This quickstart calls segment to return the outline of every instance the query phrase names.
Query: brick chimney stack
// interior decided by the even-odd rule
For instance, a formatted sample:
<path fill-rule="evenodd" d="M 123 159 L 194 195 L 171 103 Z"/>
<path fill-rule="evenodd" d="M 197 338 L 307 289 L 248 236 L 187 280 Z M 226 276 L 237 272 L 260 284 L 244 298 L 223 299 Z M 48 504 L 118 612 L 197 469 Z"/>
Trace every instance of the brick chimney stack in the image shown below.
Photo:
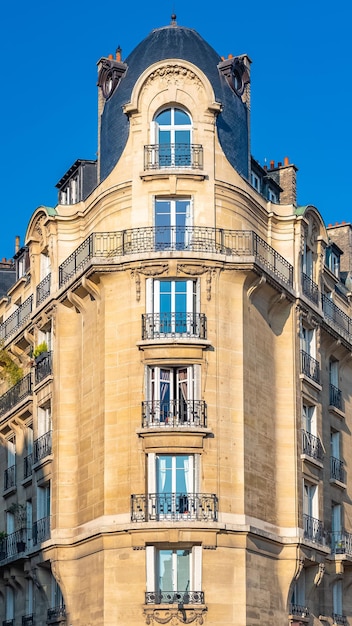
<path fill-rule="evenodd" d="M 283 190 L 280 194 L 280 203 L 285 204 L 292 204 L 296 206 L 297 201 L 296 184 L 296 173 L 298 169 L 295 165 L 289 163 L 289 158 L 285 156 L 283 166 L 281 162 L 279 162 L 277 167 L 271 166 L 275 163 L 270 160 L 270 169 L 268 170 L 268 174 Z"/>

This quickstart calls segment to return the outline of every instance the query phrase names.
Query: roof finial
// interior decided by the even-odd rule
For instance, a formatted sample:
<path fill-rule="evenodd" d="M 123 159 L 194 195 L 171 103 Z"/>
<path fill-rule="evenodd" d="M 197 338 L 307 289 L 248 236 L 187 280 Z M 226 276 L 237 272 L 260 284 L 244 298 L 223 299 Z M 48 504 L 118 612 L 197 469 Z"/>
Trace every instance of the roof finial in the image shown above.
<path fill-rule="evenodd" d="M 175 26 L 177 25 L 176 22 L 176 14 L 174 13 L 172 13 L 171 18 L 171 25 Z"/>

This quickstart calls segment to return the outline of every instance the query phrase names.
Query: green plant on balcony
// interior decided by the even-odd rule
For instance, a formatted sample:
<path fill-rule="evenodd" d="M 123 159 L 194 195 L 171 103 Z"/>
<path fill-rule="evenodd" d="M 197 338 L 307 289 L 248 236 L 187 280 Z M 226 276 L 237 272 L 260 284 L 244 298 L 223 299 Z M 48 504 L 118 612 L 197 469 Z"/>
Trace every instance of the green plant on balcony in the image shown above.
<path fill-rule="evenodd" d="M 12 356 L 4 346 L 0 343 L 0 379 L 4 380 L 13 385 L 19 382 L 23 377 L 23 369 L 17 364 Z"/>
<path fill-rule="evenodd" d="M 43 341 L 34 348 L 33 353 L 33 358 L 35 359 L 36 363 L 38 362 L 47 356 L 48 351 L 48 347 L 47 342 Z"/>

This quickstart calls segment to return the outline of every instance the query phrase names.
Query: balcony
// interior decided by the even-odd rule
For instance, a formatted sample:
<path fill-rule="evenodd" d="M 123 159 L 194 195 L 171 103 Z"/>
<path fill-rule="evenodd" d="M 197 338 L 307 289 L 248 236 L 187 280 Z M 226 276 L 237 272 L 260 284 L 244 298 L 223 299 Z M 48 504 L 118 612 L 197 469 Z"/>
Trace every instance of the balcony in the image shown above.
<path fill-rule="evenodd" d="M 33 463 L 35 464 L 42 460 L 46 457 L 50 455 L 52 451 L 52 431 L 49 431 L 34 441 L 33 448 Z"/>
<path fill-rule="evenodd" d="M 339 482 L 344 483 L 345 481 L 345 476 L 343 460 L 342 462 L 339 458 L 331 457 L 330 462 L 330 478 Z"/>
<path fill-rule="evenodd" d="M 346 616 L 340 614 L 334 613 L 332 613 L 333 626 L 334 625 L 338 625 L 347 626 L 348 622 Z"/>
<path fill-rule="evenodd" d="M 4 394 L 0 398 L 0 416 L 5 414 L 17 405 L 28 396 L 32 395 L 32 389 L 31 374 L 27 374 L 17 383 L 13 386 Z"/>
<path fill-rule="evenodd" d="M 341 411 L 343 410 L 342 395 L 342 391 L 333 385 L 331 383 L 330 385 L 329 402 L 330 406 L 334 407 Z"/>
<path fill-rule="evenodd" d="M 319 438 L 304 430 L 302 430 L 302 453 L 315 460 L 322 461 L 324 455 L 322 446 L 321 442 Z"/>
<path fill-rule="evenodd" d="M 4 491 L 8 491 L 7 490 L 16 486 L 16 467 L 17 466 L 13 465 L 5 469 L 4 474 Z"/>
<path fill-rule="evenodd" d="M 50 538 L 50 516 L 47 516 L 36 521 L 33 525 L 32 529 L 32 533 L 33 545 L 37 545 L 42 543 Z"/>
<path fill-rule="evenodd" d="M 131 522 L 162 521 L 217 521 L 217 497 L 213 494 L 191 494 L 163 493 L 161 494 L 131 495 Z"/>
<path fill-rule="evenodd" d="M 352 557 L 352 534 L 344 530 L 339 531 L 335 531 L 331 532 L 331 550 L 333 554 L 341 554 L 346 555 Z"/>
<path fill-rule="evenodd" d="M 180 337 L 187 338 L 206 339 L 207 330 L 206 327 L 206 319 L 205 314 L 181 312 L 170 313 L 164 313 L 142 314 L 142 340 Z"/>
<path fill-rule="evenodd" d="M 34 626 L 34 619 L 33 614 L 30 615 L 22 616 L 22 626 Z"/>
<path fill-rule="evenodd" d="M 302 617 L 305 618 L 309 617 L 310 611 L 309 613 L 309 608 L 305 606 L 296 604 L 291 604 L 290 607 L 290 615 L 298 617 Z"/>
<path fill-rule="evenodd" d="M 303 514 L 303 518 L 304 538 L 321 545 L 326 545 L 326 534 L 323 527 L 323 523 L 319 520 L 314 518 L 307 514 Z"/>
<path fill-rule="evenodd" d="M 303 272 L 301 276 L 302 284 L 302 291 L 305 296 L 315 304 L 318 305 L 319 303 L 319 289 L 317 284 L 308 276 Z"/>
<path fill-rule="evenodd" d="M 204 592 L 198 591 L 158 591 L 154 592 L 146 592 L 145 597 L 145 603 L 148 604 L 204 604 Z"/>
<path fill-rule="evenodd" d="M 47 352 L 40 360 L 36 361 L 35 372 L 35 383 L 37 384 L 39 383 L 52 373 L 52 352 Z"/>
<path fill-rule="evenodd" d="M 33 454 L 31 453 L 24 457 L 24 469 L 23 478 L 25 479 L 31 476 L 32 472 L 33 460 Z"/>
<path fill-rule="evenodd" d="M 172 400 L 167 402 L 157 401 L 146 401 L 142 402 L 142 427 L 146 428 L 171 427 L 206 427 L 207 423 L 206 402 L 199 400 Z"/>
<path fill-rule="evenodd" d="M 15 625 L 15 621 L 13 617 L 12 619 L 9 619 L 2 621 L 2 626 L 13 626 Z"/>
<path fill-rule="evenodd" d="M 352 333 L 352 319 L 343 312 L 329 297 L 324 294 L 321 294 L 322 308 L 324 317 L 328 322 L 338 333 L 344 337 L 350 342 Z"/>
<path fill-rule="evenodd" d="M 181 227 L 153 227 L 137 228 L 114 232 L 93 233 L 59 266 L 59 286 L 61 287 L 86 266 L 92 258 L 109 258 L 121 255 L 141 254 L 155 252 L 183 251 L 193 253 L 207 253 L 228 255 L 240 257 L 254 257 L 256 263 L 267 272 L 281 282 L 291 287 L 293 283 L 293 267 L 275 250 L 253 231 L 241 231 L 207 227 L 179 226 Z"/>
<path fill-rule="evenodd" d="M 9 316 L 5 321 L 0 324 L 0 341 L 5 341 L 21 327 L 29 318 L 32 311 L 33 296 L 31 296 L 21 304 L 14 313 Z"/>
<path fill-rule="evenodd" d="M 47 624 L 52 624 L 65 622 L 66 620 L 66 609 L 64 605 L 60 605 L 60 606 L 53 607 L 48 609 L 47 614 Z"/>
<path fill-rule="evenodd" d="M 301 349 L 300 355 L 301 353 L 301 373 L 315 382 L 315 383 L 320 384 L 320 367 L 318 361 L 311 356 L 307 353 Z"/>
<path fill-rule="evenodd" d="M 179 169 L 183 168 L 192 169 L 203 169 L 203 146 L 198 144 L 180 143 L 174 144 L 157 144 L 144 146 L 144 170 L 169 169 Z"/>
<path fill-rule="evenodd" d="M 38 306 L 50 295 L 51 283 L 51 274 L 49 274 L 37 285 L 36 290 L 36 305 Z"/>
<path fill-rule="evenodd" d="M 17 558 L 25 553 L 26 549 L 27 533 L 26 529 L 20 529 L 8 535 L 3 539 L 1 540 L 0 549 L 0 561 L 7 560 L 12 560 Z"/>

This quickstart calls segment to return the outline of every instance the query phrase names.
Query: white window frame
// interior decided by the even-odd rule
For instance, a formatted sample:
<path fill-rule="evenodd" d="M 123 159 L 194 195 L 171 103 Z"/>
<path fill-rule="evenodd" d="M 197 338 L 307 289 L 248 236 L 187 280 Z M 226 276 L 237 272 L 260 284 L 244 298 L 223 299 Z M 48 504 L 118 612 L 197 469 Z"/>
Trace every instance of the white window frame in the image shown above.
<path fill-rule="evenodd" d="M 260 193 L 261 191 L 261 182 L 260 178 L 257 174 L 252 171 L 251 174 L 251 184 L 254 189 Z"/>
<path fill-rule="evenodd" d="M 172 549 L 167 546 L 162 546 L 158 547 L 151 545 L 153 546 L 146 546 L 146 588 L 147 592 L 155 592 L 159 591 L 157 582 L 158 549 Z M 202 591 L 202 546 L 194 546 L 190 548 L 191 549 L 190 570 L 190 587 L 189 591 Z M 181 546 L 176 549 L 182 549 L 182 546 Z"/>
<path fill-rule="evenodd" d="M 37 413 L 37 438 L 38 438 L 48 433 L 52 430 L 52 422 L 51 405 L 51 401 L 42 406 L 38 406 Z"/>
<path fill-rule="evenodd" d="M 338 360 L 331 358 L 330 357 L 329 364 L 329 380 L 331 386 L 332 384 L 335 388 L 339 389 L 339 364 Z"/>
<path fill-rule="evenodd" d="M 316 329 L 309 328 L 301 324 L 301 349 L 307 354 L 316 360 Z"/>
<path fill-rule="evenodd" d="M 315 519 L 319 519 L 319 512 L 318 489 L 318 485 L 309 482 L 304 480 L 303 489 L 303 513 L 308 516 Z"/>
<path fill-rule="evenodd" d="M 185 131 L 189 133 L 188 142 L 182 142 L 189 146 L 191 152 L 191 148 L 193 137 L 193 121 L 191 116 L 188 111 L 181 107 L 176 107 L 168 106 L 157 112 L 151 124 L 150 129 L 151 143 L 156 146 L 165 145 L 170 145 L 170 164 L 166 165 L 160 164 L 161 159 L 159 153 L 159 162 L 158 164 L 160 168 L 166 167 L 175 167 L 176 163 L 176 155 L 175 146 L 177 145 L 176 136 L 177 131 Z M 175 124 L 175 111 L 179 111 L 188 116 L 189 120 L 189 124 Z M 170 111 L 170 124 L 159 124 L 157 118 L 166 111 Z M 159 132 L 170 132 L 170 142 L 169 144 L 161 142 Z M 192 156 L 190 151 L 189 159 L 190 157 L 190 163 L 185 165 L 185 167 L 189 167 L 192 162 Z M 156 155 L 153 155 L 151 163 L 156 164 Z"/>
<path fill-rule="evenodd" d="M 37 486 L 37 520 L 43 519 L 51 516 L 51 485 L 49 481 L 43 485 Z"/>

